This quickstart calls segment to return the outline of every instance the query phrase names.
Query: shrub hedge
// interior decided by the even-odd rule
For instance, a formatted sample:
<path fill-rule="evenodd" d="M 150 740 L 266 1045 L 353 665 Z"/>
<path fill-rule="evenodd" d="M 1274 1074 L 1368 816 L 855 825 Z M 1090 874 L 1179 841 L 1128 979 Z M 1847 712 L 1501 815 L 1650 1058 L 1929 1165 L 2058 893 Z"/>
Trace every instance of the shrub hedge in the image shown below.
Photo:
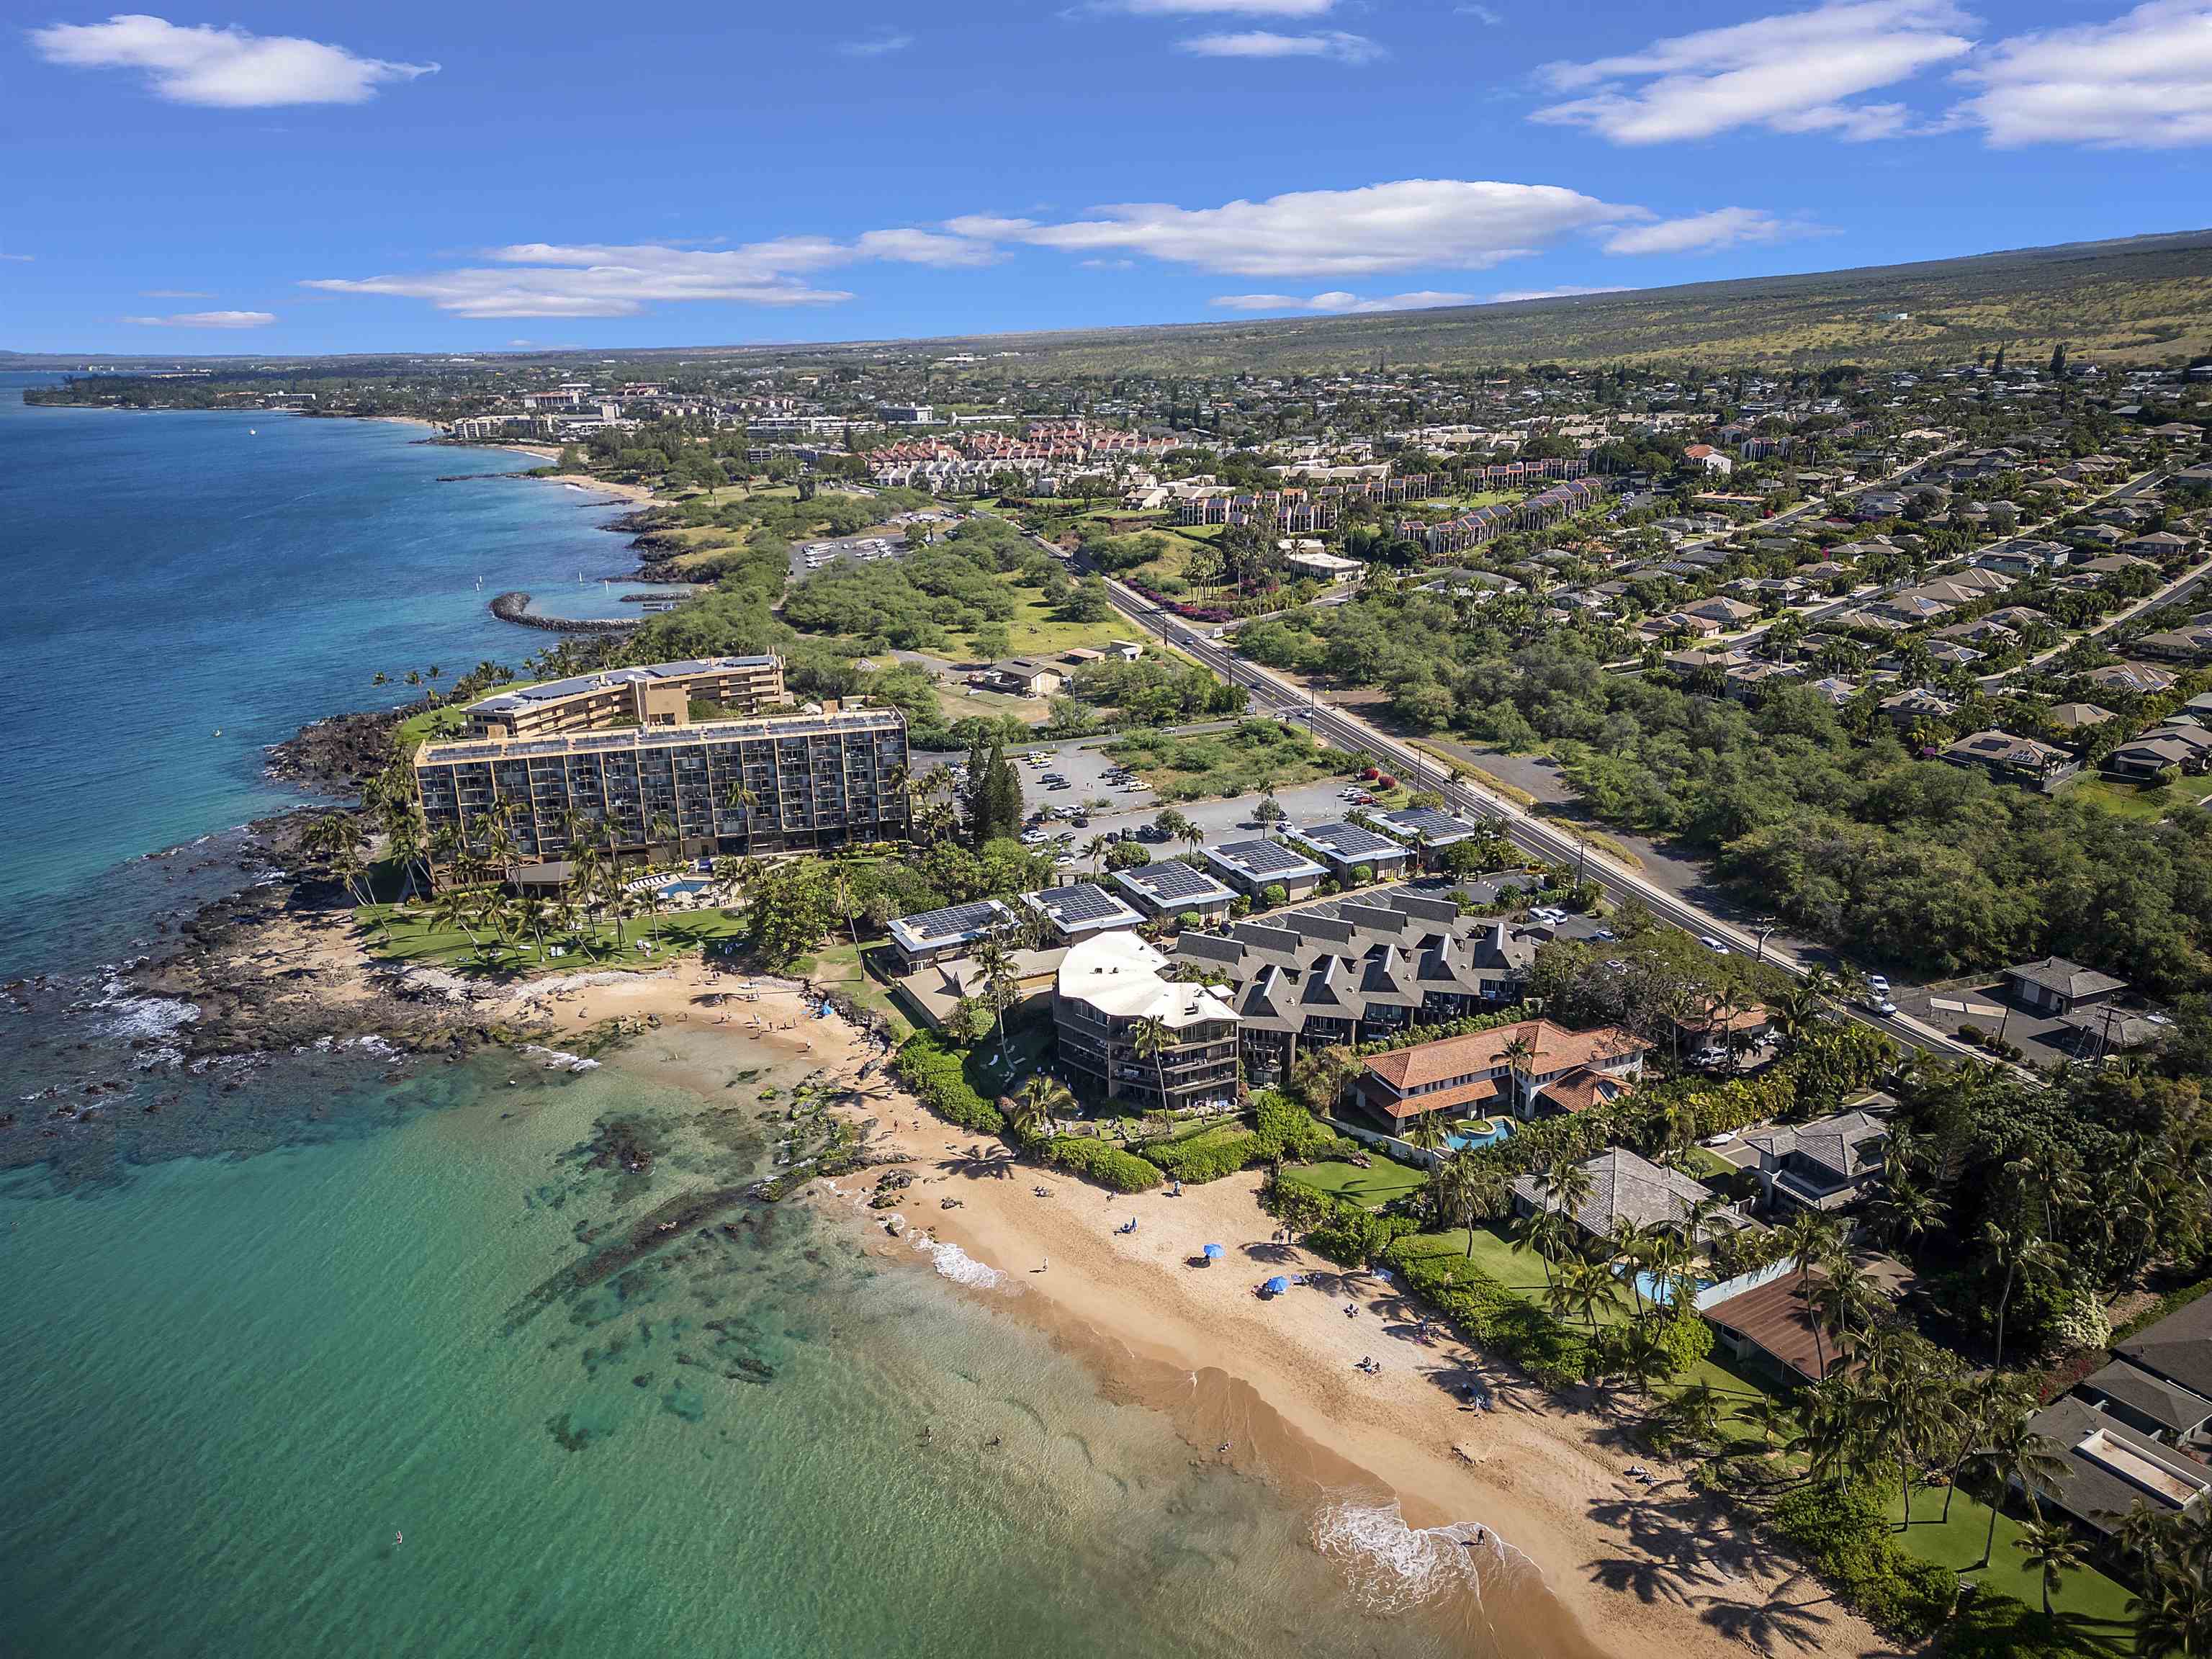
<path fill-rule="evenodd" d="M 937 1115 L 976 1133 L 1003 1133 L 1007 1127 L 1005 1115 L 994 1103 L 981 1096 L 966 1079 L 963 1055 L 932 1032 L 918 1032 L 900 1046 L 894 1061 L 894 1072 L 899 1081 Z"/>
<path fill-rule="evenodd" d="M 1773 1511 L 1774 1525 L 1800 1550 L 1840 1598 L 1889 1635 L 1907 1639 L 1925 1638 L 1944 1624 L 1958 1598 L 1958 1576 L 1953 1570 L 1907 1554 L 1899 1544 L 1875 1493 L 1863 1483 L 1847 1488 L 1821 1480 L 1802 1487 L 1784 1497 Z"/>
<path fill-rule="evenodd" d="M 1145 1191 L 1161 1185 L 1164 1178 L 1161 1169 L 1146 1158 L 1097 1137 L 1061 1135 L 1052 1139 L 1043 1148 L 1047 1163 L 1118 1192 L 1133 1193 Z"/>
<path fill-rule="evenodd" d="M 1169 1176 L 1189 1183 L 1200 1184 L 1225 1177 L 1267 1158 L 1261 1136 L 1240 1125 L 1225 1130 L 1215 1128 L 1186 1139 L 1147 1146 L 1146 1155 Z"/>
<path fill-rule="evenodd" d="M 1440 1309 L 1470 1340 L 1506 1353 L 1546 1386 L 1562 1389 L 1579 1383 L 1591 1371 L 1593 1356 L 1588 1339 L 1504 1285 L 1472 1261 L 1454 1254 L 1431 1254 L 1394 1247 L 1386 1255 L 1411 1288 Z"/>

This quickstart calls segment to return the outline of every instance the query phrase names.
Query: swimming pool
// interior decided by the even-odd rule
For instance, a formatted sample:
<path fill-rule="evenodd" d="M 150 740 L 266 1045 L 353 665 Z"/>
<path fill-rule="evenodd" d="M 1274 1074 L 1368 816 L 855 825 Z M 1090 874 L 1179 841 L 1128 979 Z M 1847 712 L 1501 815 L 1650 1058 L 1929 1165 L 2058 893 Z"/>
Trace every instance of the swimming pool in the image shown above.
<path fill-rule="evenodd" d="M 1458 1129 L 1446 1137 L 1445 1144 L 1453 1151 L 1495 1146 L 1515 1133 L 1510 1120 L 1499 1118 L 1488 1121 L 1479 1128 L 1470 1126 Z"/>
<path fill-rule="evenodd" d="M 1637 1292 L 1645 1303 L 1660 1307 L 1671 1306 L 1681 1282 L 1679 1279 L 1670 1279 L 1663 1284 L 1658 1277 L 1648 1271 L 1639 1271 L 1634 1276 L 1633 1281 Z M 1693 1296 L 1711 1288 L 1716 1281 L 1701 1277 L 1694 1280 Z M 1628 1277 L 1623 1268 L 1616 1267 L 1617 1277 Z"/>
<path fill-rule="evenodd" d="M 689 879 L 665 884 L 659 890 L 665 896 L 691 896 L 709 890 L 713 885 L 711 882 L 702 879 Z"/>

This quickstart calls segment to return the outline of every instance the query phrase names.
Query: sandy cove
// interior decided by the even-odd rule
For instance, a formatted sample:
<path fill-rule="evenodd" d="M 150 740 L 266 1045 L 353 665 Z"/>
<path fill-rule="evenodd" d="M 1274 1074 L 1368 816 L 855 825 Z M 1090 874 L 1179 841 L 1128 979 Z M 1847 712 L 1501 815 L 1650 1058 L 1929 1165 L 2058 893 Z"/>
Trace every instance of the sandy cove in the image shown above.
<path fill-rule="evenodd" d="M 1000 1285 L 973 1291 L 1050 1332 L 1101 1372 L 1102 1386 L 1168 1411 L 1194 1448 L 1277 1480 L 1393 1494 L 1410 1527 L 1480 1527 L 1534 1566 L 1558 1601 L 1521 1595 L 1492 1638 L 1547 1659 L 1740 1654 L 1769 1622 L 1763 1610 L 1788 1607 L 1796 1653 L 1865 1654 L 1885 1647 L 1870 1627 L 1686 1487 L 1681 1469 L 1635 1451 L 1601 1416 L 1567 1409 L 1433 1325 L 1424 1333 L 1407 1302 L 1378 1276 L 1348 1274 L 1317 1256 L 1271 1240 L 1275 1223 L 1259 1206 L 1257 1171 L 1185 1190 L 1184 1197 L 1111 1195 L 945 1124 L 861 1066 L 877 1053 L 841 1019 L 817 1019 L 803 994 L 763 981 L 758 1001 L 702 1007 L 701 993 L 738 990 L 747 981 L 687 963 L 659 974 L 568 986 L 546 1005 L 565 1025 L 653 1012 L 707 1036 L 726 1018 L 733 1034 L 768 1041 L 866 1093 L 878 1152 L 907 1158 L 915 1182 L 900 1199 L 910 1237 L 894 1240 L 864 1204 L 872 1175 L 817 1186 L 805 1200 L 860 1217 L 877 1254 L 926 1270 L 911 1234 L 923 1231 L 1003 1275 Z M 1263 1304 L 1253 1291 L 1278 1273 L 1310 1282 Z M 1468 1407 L 1459 1395 L 1468 1382 L 1489 1391 L 1494 1409 Z M 1191 1265 L 1207 1242 L 1224 1244 L 1226 1257 L 1211 1268 Z M 1659 1479 L 1650 1487 L 1624 1474 L 1638 1462 Z M 1354 1368 L 1368 1354 L 1383 1366 L 1372 1378 Z"/>
<path fill-rule="evenodd" d="M 1793 1653 L 1842 1656 L 1885 1649 L 1871 1628 L 1686 1486 L 1680 1468 L 1636 1451 L 1602 1416 L 1570 1409 L 1416 1315 L 1381 1276 L 1349 1273 L 1298 1248 L 1273 1242 L 1275 1222 L 1259 1206 L 1257 1171 L 1186 1189 L 1183 1197 L 1111 1195 L 942 1122 L 885 1081 L 875 1045 L 839 1018 L 815 1018 L 817 1002 L 801 986 L 715 969 L 690 956 L 655 971 L 590 970 L 490 988 L 423 969 L 408 977 L 466 1000 L 471 1015 L 526 1029 L 556 1065 L 563 1034 L 630 1019 L 688 1034 L 683 1056 L 618 1051 L 610 1061 L 718 1101 L 724 1071 L 714 1053 L 717 1034 L 744 1039 L 743 1065 L 771 1056 L 860 1091 L 879 1155 L 905 1160 L 915 1182 L 900 1198 L 909 1236 L 893 1239 L 865 1202 L 872 1175 L 817 1184 L 801 1199 L 864 1229 L 871 1251 L 916 1272 L 931 1268 L 913 1236 L 924 1231 L 1001 1276 L 970 1292 L 1042 1328 L 1092 1365 L 1108 1393 L 1164 1410 L 1194 1448 L 1286 1486 L 1394 1498 L 1409 1527 L 1480 1528 L 1499 1566 L 1538 1572 L 1553 1596 L 1492 1595 L 1483 1615 L 1488 1638 L 1505 1651 L 1559 1659 L 1739 1655 L 1775 1622 L 1789 1629 Z M 298 944 L 329 966 L 356 951 L 325 934 Z M 1263 1304 L 1254 1289 L 1276 1273 L 1310 1281 Z M 1471 1407 L 1460 1396 L 1468 1382 L 1488 1392 L 1494 1409 Z M 1216 1266 L 1193 1266 L 1208 1242 L 1225 1247 Z M 1649 1487 L 1624 1473 L 1638 1462 L 1659 1478 Z M 1354 1367 L 1370 1354 L 1383 1368 L 1371 1377 Z"/>

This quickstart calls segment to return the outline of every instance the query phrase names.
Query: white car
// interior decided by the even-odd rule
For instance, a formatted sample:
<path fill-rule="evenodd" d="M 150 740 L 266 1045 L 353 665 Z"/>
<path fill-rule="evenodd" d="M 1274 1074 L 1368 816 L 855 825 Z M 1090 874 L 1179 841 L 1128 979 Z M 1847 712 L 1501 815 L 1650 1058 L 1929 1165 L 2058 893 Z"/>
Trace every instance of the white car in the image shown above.
<path fill-rule="evenodd" d="M 1700 936 L 1699 942 L 1703 946 L 1716 954 L 1724 956 L 1732 954 L 1730 947 L 1718 939 L 1710 935 Z"/>
<path fill-rule="evenodd" d="M 1889 997 L 1892 988 L 1890 982 L 1884 975 L 1872 975 L 1867 977 L 1866 983 L 1869 994 L 1875 998 L 1886 1000 Z"/>
<path fill-rule="evenodd" d="M 1865 1005 L 1869 1011 L 1885 1018 L 1894 1017 L 1898 1012 L 1895 1004 L 1887 997 L 1878 994 L 1869 994 L 1865 1000 Z"/>

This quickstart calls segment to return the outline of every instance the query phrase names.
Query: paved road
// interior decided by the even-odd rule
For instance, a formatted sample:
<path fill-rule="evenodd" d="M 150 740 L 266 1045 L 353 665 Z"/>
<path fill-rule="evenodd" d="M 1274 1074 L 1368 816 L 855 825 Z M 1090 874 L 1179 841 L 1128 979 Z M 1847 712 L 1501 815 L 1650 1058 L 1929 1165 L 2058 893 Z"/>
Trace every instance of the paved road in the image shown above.
<path fill-rule="evenodd" d="M 1521 808 L 1471 785 L 1439 776 L 1437 764 L 1356 716 L 1320 702 L 1261 665 L 1247 660 L 1110 578 L 1106 583 L 1115 606 L 1139 625 L 1250 692 L 1255 708 L 1279 717 L 1306 720 L 1316 735 L 1341 749 L 1368 750 L 1394 769 L 1440 792 L 1449 806 L 1471 817 L 1494 822 L 1515 845 L 1546 861 L 1575 866 L 1616 901 L 1633 899 L 1662 921 L 1702 937 L 1715 938 L 1737 951 L 1760 956 L 1792 975 L 1803 975 L 1810 965 L 1788 949 L 1762 943 L 1741 927 L 1665 891 Z M 1972 1057 L 1987 1057 L 1919 1021 L 1878 1016 L 1854 1006 L 1848 1014 L 1912 1049 Z"/>

